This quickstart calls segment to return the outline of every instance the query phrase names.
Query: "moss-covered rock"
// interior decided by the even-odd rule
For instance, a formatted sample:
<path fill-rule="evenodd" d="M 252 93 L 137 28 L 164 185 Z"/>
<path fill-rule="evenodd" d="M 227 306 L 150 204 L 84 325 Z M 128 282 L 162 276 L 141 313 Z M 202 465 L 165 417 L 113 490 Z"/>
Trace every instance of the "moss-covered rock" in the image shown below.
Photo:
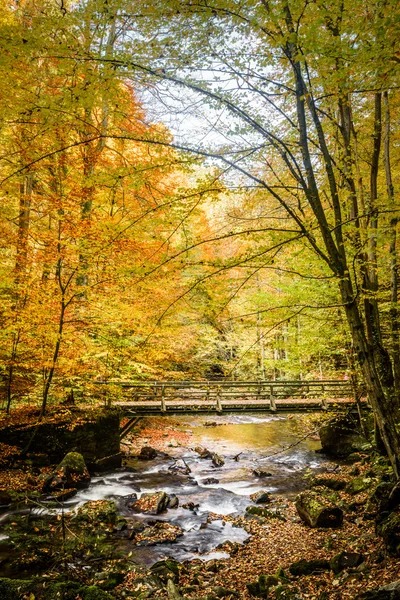
<path fill-rule="evenodd" d="M 87 502 L 77 510 L 77 519 L 91 524 L 98 525 L 102 523 L 109 525 L 115 525 L 118 518 L 116 507 L 113 500 L 96 500 Z"/>
<path fill-rule="evenodd" d="M 346 486 L 346 492 L 351 495 L 355 495 L 369 489 L 374 485 L 374 480 L 369 477 L 359 476 L 351 480 Z"/>
<path fill-rule="evenodd" d="M 272 510 L 259 506 L 255 506 L 251 505 L 251 506 L 246 507 L 246 512 L 247 514 L 261 517 L 266 518 L 278 519 L 286 522 L 286 518 L 277 510 Z"/>
<path fill-rule="evenodd" d="M 267 575 L 261 574 L 256 582 L 254 582 L 247 584 L 247 588 L 251 596 L 259 598 L 268 598 L 270 588 L 276 586 L 280 583 L 278 577 L 274 575 Z"/>
<path fill-rule="evenodd" d="M 269 492 L 261 490 L 250 495 L 250 499 L 256 504 L 270 503 L 271 501 L 271 496 Z"/>
<path fill-rule="evenodd" d="M 392 512 L 377 525 L 377 533 L 382 536 L 387 550 L 389 554 L 393 556 L 400 557 L 400 512 Z"/>
<path fill-rule="evenodd" d="M 314 573 L 322 572 L 330 569 L 329 562 L 325 559 L 313 559 L 308 561 L 304 559 L 303 559 L 291 564 L 289 567 L 289 571 L 291 575 L 296 576 L 310 575 Z"/>
<path fill-rule="evenodd" d="M 99 572 L 95 574 L 96 585 L 102 589 L 107 591 L 113 589 L 122 583 L 125 578 L 126 574 L 125 572 L 115 571 L 106 571 L 102 572 Z"/>
<path fill-rule="evenodd" d="M 57 467 L 55 471 L 50 477 L 46 479 L 43 485 L 43 493 L 50 493 L 61 490 L 77 488 L 76 489 L 87 487 L 89 485 L 91 478 L 82 455 L 77 452 L 69 452 L 66 455 Z"/>
<path fill-rule="evenodd" d="M 343 511 L 329 500 L 323 496 L 311 491 L 305 491 L 297 496 L 295 504 L 298 513 L 302 520 L 312 527 L 335 528 L 341 526 L 343 521 Z"/>
<path fill-rule="evenodd" d="M 0 598 L 3 600 L 20 600 L 21 596 L 29 591 L 30 582 L 23 580 L 16 580 L 1 578 L 0 581 Z"/>
<path fill-rule="evenodd" d="M 161 579 L 165 584 L 171 578 L 175 583 L 179 583 L 179 575 L 180 563 L 172 558 L 168 558 L 165 560 L 159 561 L 152 565 L 151 571 Z"/>
<path fill-rule="evenodd" d="M 301 600 L 302 597 L 297 589 L 290 586 L 286 584 L 281 584 L 273 590 L 271 598 L 273 598 L 276 600 Z"/>
<path fill-rule="evenodd" d="M 57 581 L 51 582 L 37 579 L 29 580 L 17 580 L 4 578 L 0 578 L 0 596 L 1 600 L 20 600 L 23 598 L 35 598 L 35 600 L 54 600 L 59 598 L 63 600 L 74 600 L 78 597 L 84 600 L 113 600 L 112 596 L 96 586 L 82 586 L 80 582 L 67 581 Z"/>
<path fill-rule="evenodd" d="M 312 487 L 316 487 L 320 486 L 325 487 L 331 490 L 338 491 L 343 490 L 346 486 L 346 481 L 338 477 L 334 477 L 326 475 L 326 476 L 322 475 L 320 476 L 316 476 L 311 483 Z"/>
<path fill-rule="evenodd" d="M 83 600 L 113 600 L 113 596 L 96 586 L 86 586 L 79 589 L 79 594 Z"/>

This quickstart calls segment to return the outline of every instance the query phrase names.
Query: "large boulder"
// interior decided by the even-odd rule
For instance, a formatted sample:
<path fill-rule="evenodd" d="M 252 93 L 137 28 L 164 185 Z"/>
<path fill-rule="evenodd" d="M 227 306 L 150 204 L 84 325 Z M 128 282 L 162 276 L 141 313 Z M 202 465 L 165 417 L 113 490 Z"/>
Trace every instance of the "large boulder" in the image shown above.
<path fill-rule="evenodd" d="M 78 489 L 86 487 L 89 485 L 91 478 L 87 468 L 82 454 L 75 452 L 69 452 L 65 456 L 52 475 L 45 480 L 43 487 L 43 493 L 50 493 L 61 490 L 74 488 Z"/>
<path fill-rule="evenodd" d="M 295 504 L 297 511 L 302 520 L 313 528 L 317 527 L 330 528 L 341 527 L 343 520 L 343 511 L 323 496 L 317 494 L 311 491 L 305 491 L 297 496 Z"/>
<path fill-rule="evenodd" d="M 365 443 L 365 439 L 362 438 L 357 428 L 357 421 L 345 416 L 340 416 L 332 419 L 320 428 L 319 432 L 322 448 L 322 452 L 330 456 L 337 457 L 345 457 L 361 449 Z"/>

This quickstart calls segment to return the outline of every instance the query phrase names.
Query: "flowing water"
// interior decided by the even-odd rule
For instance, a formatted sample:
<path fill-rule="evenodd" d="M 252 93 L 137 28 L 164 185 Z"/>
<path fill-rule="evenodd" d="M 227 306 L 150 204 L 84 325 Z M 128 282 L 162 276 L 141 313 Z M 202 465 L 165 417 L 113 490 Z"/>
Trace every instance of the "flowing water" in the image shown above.
<path fill-rule="evenodd" d="M 308 470 L 320 470 L 326 460 L 322 455 L 314 453 L 319 447 L 318 441 L 301 440 L 302 434 L 298 429 L 297 417 L 246 415 L 217 416 L 213 418 L 214 426 L 205 426 L 207 419 L 199 416 L 191 417 L 186 416 L 177 417 L 183 430 L 188 429 L 192 432 L 191 448 L 167 447 L 166 454 L 149 461 L 130 459 L 125 467 L 120 470 L 93 478 L 90 487 L 80 492 L 64 504 L 65 509 L 72 509 L 90 500 L 109 498 L 115 499 L 121 512 L 133 516 L 123 498 L 135 492 L 139 495 L 143 493 L 161 491 L 177 495 L 179 499 L 179 507 L 154 516 L 144 515 L 134 515 L 136 520 L 153 521 L 160 520 L 179 525 L 185 533 L 174 542 L 135 548 L 130 541 L 121 542 L 121 546 L 134 551 L 135 560 L 148 565 L 166 556 L 173 556 L 178 560 L 195 558 L 208 559 L 229 556 L 217 549 L 220 544 L 227 541 L 243 543 L 249 535 L 243 530 L 219 519 L 207 524 L 207 518 L 210 512 L 222 515 L 232 514 L 240 515 L 251 502 L 249 495 L 262 489 L 283 497 L 292 497 L 305 486 L 304 475 Z M 222 457 L 226 463 L 216 468 L 210 458 L 202 459 L 195 450 L 196 446 L 204 447 Z M 170 468 L 180 464 L 189 468 L 190 474 L 173 473 Z M 257 477 L 254 473 L 255 468 L 269 473 L 268 477 Z M 194 511 L 181 506 L 189 501 L 198 506 Z M 211 478 L 219 482 L 204 483 Z"/>

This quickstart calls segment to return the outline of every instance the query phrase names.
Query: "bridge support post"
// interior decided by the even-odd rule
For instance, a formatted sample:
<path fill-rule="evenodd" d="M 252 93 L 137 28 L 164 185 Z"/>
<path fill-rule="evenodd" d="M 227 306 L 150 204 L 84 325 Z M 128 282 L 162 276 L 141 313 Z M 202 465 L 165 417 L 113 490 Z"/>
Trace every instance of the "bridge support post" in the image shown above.
<path fill-rule="evenodd" d="M 274 412 L 278 411 L 277 410 L 275 399 L 273 395 L 273 387 L 271 384 L 270 389 L 270 410 Z"/>
<path fill-rule="evenodd" d="M 216 399 L 216 411 L 218 412 L 222 412 L 223 408 L 222 410 L 221 396 L 221 392 L 220 389 L 218 389 Z"/>
<path fill-rule="evenodd" d="M 321 402 L 322 408 L 325 410 L 329 409 L 328 408 L 328 404 L 325 398 L 326 397 L 322 397 Z"/>
<path fill-rule="evenodd" d="M 161 412 L 165 413 L 167 409 L 166 405 L 165 396 L 165 390 L 164 386 L 162 386 L 161 391 Z"/>

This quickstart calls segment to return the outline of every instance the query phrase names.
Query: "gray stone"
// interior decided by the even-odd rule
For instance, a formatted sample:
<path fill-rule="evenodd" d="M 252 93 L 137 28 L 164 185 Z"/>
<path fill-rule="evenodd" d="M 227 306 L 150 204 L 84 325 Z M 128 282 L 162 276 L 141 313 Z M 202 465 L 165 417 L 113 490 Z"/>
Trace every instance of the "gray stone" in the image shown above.
<path fill-rule="evenodd" d="M 173 509 L 178 508 L 179 504 L 179 499 L 175 494 L 171 494 L 169 497 L 167 508 L 169 509 Z"/>
<path fill-rule="evenodd" d="M 213 466 L 219 467 L 223 466 L 225 463 L 224 459 L 217 454 L 216 453 L 212 455 L 212 463 L 215 465 Z"/>
<path fill-rule="evenodd" d="M 258 468 L 253 470 L 253 473 L 256 477 L 261 478 L 272 477 L 272 473 L 269 472 Z"/>
<path fill-rule="evenodd" d="M 157 455 L 157 451 L 153 448 L 149 446 L 144 446 L 143 448 L 142 446 L 140 453 L 138 457 L 141 460 L 150 460 L 154 459 Z"/>
<path fill-rule="evenodd" d="M 135 512 L 147 513 L 152 515 L 156 515 L 166 510 L 168 506 L 169 500 L 169 496 L 165 492 L 161 491 L 160 492 L 150 493 L 143 493 L 139 499 L 135 503 L 132 507 Z"/>
<path fill-rule="evenodd" d="M 256 504 L 269 503 L 271 502 L 271 496 L 269 492 L 265 491 L 259 491 L 250 495 L 250 499 Z"/>
<path fill-rule="evenodd" d="M 361 565 L 364 561 L 363 555 L 359 553 L 343 551 L 333 557 L 330 561 L 330 567 L 333 572 L 337 575 L 342 571 L 346 569 L 353 568 L 353 569 Z"/>
<path fill-rule="evenodd" d="M 218 479 L 211 477 L 203 480 L 200 482 L 204 485 L 208 485 L 217 484 L 219 483 L 219 479 Z"/>

